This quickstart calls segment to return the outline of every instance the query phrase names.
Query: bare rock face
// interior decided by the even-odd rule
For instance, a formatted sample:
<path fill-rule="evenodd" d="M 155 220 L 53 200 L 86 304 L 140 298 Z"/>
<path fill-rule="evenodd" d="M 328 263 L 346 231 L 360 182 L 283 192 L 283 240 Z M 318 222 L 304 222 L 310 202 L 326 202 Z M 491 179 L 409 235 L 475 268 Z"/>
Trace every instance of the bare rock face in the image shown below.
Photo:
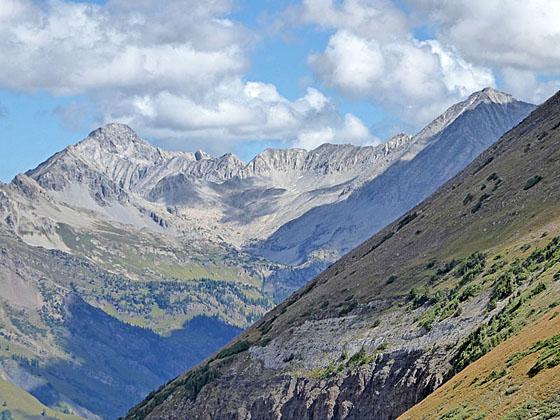
<path fill-rule="evenodd" d="M 211 159 L 211 156 L 204 152 L 205 151 L 199 150 L 196 152 L 195 153 L 195 159 L 198 161 L 205 159 Z"/>
<path fill-rule="evenodd" d="M 428 364 L 430 355 L 422 355 L 417 352 L 397 352 L 391 354 L 379 356 L 375 362 L 347 376 L 341 376 L 331 379 L 318 381 L 301 378 L 282 377 L 274 380 L 239 383 L 232 377 L 222 376 L 221 380 L 233 380 L 241 389 L 252 390 L 255 385 L 266 387 L 259 398 L 252 401 L 251 405 L 241 403 L 241 407 L 223 403 L 222 392 L 228 392 L 225 387 L 212 393 L 201 391 L 200 400 L 207 399 L 204 403 L 204 410 L 198 410 L 196 406 L 187 405 L 183 407 L 179 405 L 155 411 L 151 418 L 181 418 L 179 413 L 196 413 L 194 417 L 204 419 L 316 418 L 321 419 L 394 419 L 408 407 L 424 397 L 439 385 L 437 375 L 421 366 L 424 362 Z M 264 376 L 271 373 L 255 371 Z M 255 366 L 244 366 L 246 370 Z M 417 368 L 409 369 L 417 364 Z"/>
<path fill-rule="evenodd" d="M 0 225 L 0 229 L 7 229 L 11 231 L 15 230 L 16 223 L 15 216 L 12 205 L 11 201 L 9 199 L 7 194 L 0 188 L 0 219 L 1 221 Z"/>
<path fill-rule="evenodd" d="M 195 206 L 199 203 L 202 204 L 204 203 L 194 184 L 195 180 L 189 178 L 183 174 L 177 174 L 179 175 L 169 176 L 164 178 L 158 182 L 155 187 L 151 189 L 147 197 L 151 201 L 164 203 L 169 206 L 187 206 L 185 205 Z"/>

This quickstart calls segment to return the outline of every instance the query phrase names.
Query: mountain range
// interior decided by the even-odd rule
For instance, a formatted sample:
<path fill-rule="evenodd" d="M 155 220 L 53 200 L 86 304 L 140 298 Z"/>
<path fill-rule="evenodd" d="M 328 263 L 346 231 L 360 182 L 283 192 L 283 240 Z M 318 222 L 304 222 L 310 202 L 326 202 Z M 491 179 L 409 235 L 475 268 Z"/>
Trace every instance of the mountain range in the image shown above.
<path fill-rule="evenodd" d="M 335 263 L 270 312 L 227 346 L 193 369 L 151 393 L 144 401 L 129 412 L 128 419 L 278 419 L 282 418 L 321 419 L 429 419 L 502 418 L 506 419 L 555 418 L 560 414 L 560 222 L 560 91 L 509 131 L 437 191 Z M 459 125 L 457 132 L 469 130 Z"/>
<path fill-rule="evenodd" d="M 401 133 L 379 146 L 323 145 L 312 151 L 268 149 L 246 164 L 230 153 L 217 158 L 200 151 L 195 153 L 163 151 L 138 137 L 130 127 L 111 123 L 92 132 L 86 139 L 59 152 L 43 163 L 0 188 L 0 378 L 35 396 L 45 406 L 89 418 L 119 416 L 147 393 L 210 355 L 347 252 L 422 201 L 533 110 L 534 106 L 487 88 L 452 107 L 413 137 Z"/>

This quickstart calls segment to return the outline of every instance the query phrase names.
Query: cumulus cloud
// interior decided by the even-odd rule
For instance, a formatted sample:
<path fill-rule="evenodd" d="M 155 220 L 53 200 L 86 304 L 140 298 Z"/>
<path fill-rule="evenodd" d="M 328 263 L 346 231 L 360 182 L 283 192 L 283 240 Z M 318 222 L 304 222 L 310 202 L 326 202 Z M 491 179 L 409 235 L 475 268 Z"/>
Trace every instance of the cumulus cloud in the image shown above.
<path fill-rule="evenodd" d="M 330 37 L 328 45 L 324 53 L 320 54 L 315 54 L 310 57 L 310 62 L 318 74 L 331 85 L 338 87 L 352 94 L 359 95 L 369 95 L 376 84 L 384 75 L 385 60 L 379 45 L 375 40 L 369 41 L 342 29 Z"/>
<path fill-rule="evenodd" d="M 442 46 L 437 40 L 420 41 L 412 36 L 408 17 L 390 2 L 382 0 L 344 0 L 340 2 L 313 0 L 304 0 L 301 14 L 306 22 L 314 23 L 324 28 L 334 30 L 324 51 L 310 56 L 309 61 L 317 76 L 329 86 L 337 88 L 345 94 L 369 99 L 386 106 L 416 126 L 427 121 L 444 108 L 476 90 L 495 85 L 495 80 L 490 69 L 472 64 L 463 59 L 456 50 Z"/>
<path fill-rule="evenodd" d="M 344 0 L 340 1 L 324 0 L 303 0 L 302 9 L 299 13 L 303 22 L 318 24 L 325 29 L 340 28 L 352 29 L 357 34 L 364 38 L 382 40 L 392 40 L 405 37 L 407 32 L 408 24 L 406 16 L 388 0 Z"/>
<path fill-rule="evenodd" d="M 350 143 L 366 145 L 373 145 L 381 143 L 378 138 L 371 136 L 367 127 L 363 124 L 361 120 L 351 114 L 345 114 L 343 121 L 337 121 L 337 129 L 322 123 L 316 124 L 314 128 L 305 128 L 299 132 L 295 146 L 301 148 L 309 150 L 317 147 L 323 143 Z M 334 117 L 339 118 L 338 115 L 332 115 L 329 119 Z"/>
<path fill-rule="evenodd" d="M 494 68 L 505 80 L 505 88 L 527 100 L 542 101 L 558 87 L 560 60 L 560 24 L 560 2 L 548 0 L 511 0 L 499 1 L 473 0 L 457 0 L 445 2 L 440 0 L 416 0 L 408 2 L 416 11 L 421 12 L 438 28 L 438 39 L 443 45 L 452 46 L 467 60 L 473 64 Z M 548 74 L 544 79 L 541 73 Z"/>
<path fill-rule="evenodd" d="M 456 0 L 452 2 L 444 2 L 440 0 L 422 0 L 413 2 L 417 7 L 421 5 L 438 26 L 441 39 L 456 47 L 471 62 L 535 70 L 556 71 L 560 65 L 560 50 L 557 46 L 560 42 L 560 2 L 547 0 L 509 0 L 501 2 L 481 0 Z"/>
<path fill-rule="evenodd" d="M 516 97 L 535 103 L 541 103 L 547 99 L 560 89 L 560 80 L 556 79 L 546 80 L 540 80 L 537 72 L 515 68 L 508 67 L 501 69 L 501 71 L 504 82 L 505 89 Z"/>
<path fill-rule="evenodd" d="M 107 98 L 103 103 L 110 104 L 105 111 L 107 118 L 125 122 L 153 137 L 178 140 L 188 139 L 199 145 L 202 139 L 228 139 L 234 141 L 247 141 L 271 138 L 285 140 L 298 147 L 311 148 L 325 142 L 340 143 L 373 144 L 378 142 L 361 120 L 351 114 L 341 115 L 329 99 L 316 89 L 308 88 L 305 95 L 294 101 L 290 101 L 279 94 L 273 85 L 260 82 L 245 82 L 234 80 L 207 93 L 212 98 L 205 98 L 197 103 L 191 97 L 168 92 L 159 92 L 153 95 L 132 96 L 120 101 Z M 302 141 L 312 135 L 315 141 Z M 113 106 L 117 102 L 123 105 L 119 107 Z"/>
<path fill-rule="evenodd" d="M 189 2 L 170 1 L 162 8 L 155 2 L 134 2 L 139 8 L 131 9 L 122 1 L 109 1 L 106 6 L 52 0 L 42 6 L 23 0 L 5 0 L 0 7 L 0 52 L 3 64 L 0 74 L 0 83 L 6 87 L 30 91 L 43 89 L 62 95 L 81 93 L 92 88 L 146 89 L 157 90 L 178 88 L 192 92 L 210 86 L 224 77 L 241 73 L 247 64 L 240 47 L 243 31 L 232 24 L 215 18 L 214 13 L 220 10 L 220 1 L 211 2 L 207 9 L 197 7 Z M 211 31 L 214 36 L 207 36 Z"/>
<path fill-rule="evenodd" d="M 233 141 L 279 140 L 289 145 L 311 148 L 325 141 L 369 144 L 378 142 L 364 123 L 354 115 L 341 113 L 335 103 L 318 90 L 310 88 L 298 99 L 288 100 L 271 84 L 245 79 L 250 66 L 249 53 L 260 37 L 231 18 L 235 0 L 166 0 L 109 0 L 102 5 L 66 0 L 0 0 L 0 87 L 26 92 L 47 91 L 54 95 L 86 97 L 86 102 L 78 100 L 54 111 L 69 128 L 88 120 L 88 107 L 95 106 L 93 114 L 100 122 L 119 121 L 129 123 L 143 134 L 162 141 L 166 139 L 183 148 L 212 141 L 211 150 L 229 150 Z M 483 0 L 302 0 L 282 15 L 283 23 L 269 25 L 283 31 L 290 25 L 310 25 L 324 32 L 327 38 L 325 48 L 310 55 L 308 61 L 318 83 L 337 90 L 344 97 L 365 99 L 379 105 L 393 121 L 400 118 L 398 130 L 414 131 L 450 105 L 476 90 L 497 85 L 522 99 L 540 102 L 559 88 L 560 48 L 560 2 L 548 0 L 504 0 L 499 2 Z M 432 25 L 433 39 L 421 39 L 413 34 L 418 23 Z"/>
<path fill-rule="evenodd" d="M 225 141 L 244 141 L 275 139 L 300 143 L 300 132 L 316 132 L 319 127 L 330 130 L 322 141 L 352 141 L 364 143 L 375 141 L 368 129 L 354 115 L 342 116 L 324 94 L 310 88 L 303 97 L 294 101 L 282 97 L 273 85 L 243 80 L 248 67 L 247 50 L 256 39 L 249 30 L 227 17 L 233 6 L 230 0 L 170 0 L 162 3 L 152 0 L 109 0 L 103 5 L 56 0 L 40 3 L 29 0 L 2 0 L 0 11 L 0 86 L 25 92 L 48 91 L 55 95 L 89 95 L 101 114 L 102 122 L 115 121 L 127 122 L 144 134 L 160 138 L 221 142 L 225 150 L 229 149 Z M 56 110 L 66 123 L 74 116 L 81 117 L 84 109 L 82 104 Z"/>

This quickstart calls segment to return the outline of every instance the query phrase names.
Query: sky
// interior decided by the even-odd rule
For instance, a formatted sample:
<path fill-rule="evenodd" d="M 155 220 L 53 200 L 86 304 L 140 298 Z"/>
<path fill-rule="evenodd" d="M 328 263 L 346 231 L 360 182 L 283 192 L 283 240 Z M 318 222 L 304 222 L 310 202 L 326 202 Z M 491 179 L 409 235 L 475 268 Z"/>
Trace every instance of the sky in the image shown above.
<path fill-rule="evenodd" d="M 301 147 L 309 150 L 325 142 L 366 145 L 382 143 L 398 132 L 414 133 L 449 106 L 490 85 L 529 102 L 540 103 L 560 88 L 560 0 L 203 0 L 82 0 L 0 0 L 0 180 L 7 182 L 18 173 L 28 170 L 63 148 L 87 136 L 90 131 L 108 122 L 124 122 L 153 144 L 171 150 L 203 150 L 216 155 L 232 151 L 247 161 L 267 147 Z"/>

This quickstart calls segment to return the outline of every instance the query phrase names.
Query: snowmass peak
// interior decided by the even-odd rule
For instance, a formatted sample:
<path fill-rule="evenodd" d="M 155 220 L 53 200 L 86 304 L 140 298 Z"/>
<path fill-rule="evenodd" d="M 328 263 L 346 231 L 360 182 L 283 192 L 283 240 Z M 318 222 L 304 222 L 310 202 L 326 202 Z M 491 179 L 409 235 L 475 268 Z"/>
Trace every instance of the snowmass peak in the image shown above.
<path fill-rule="evenodd" d="M 481 104 L 491 104 L 504 105 L 518 101 L 514 97 L 506 93 L 488 87 L 480 91 L 472 93 L 468 98 L 450 107 L 443 113 L 422 130 L 414 136 L 415 142 L 422 142 L 432 137 L 447 127 L 457 119 L 461 115 L 467 111 L 473 110 Z"/>
<path fill-rule="evenodd" d="M 490 87 L 488 87 L 480 91 L 474 93 L 470 95 L 467 101 L 471 103 L 469 108 L 473 108 L 482 103 L 486 103 L 505 104 L 514 102 L 515 98 L 511 95 L 497 90 Z"/>
<path fill-rule="evenodd" d="M 145 143 L 128 125 L 120 123 L 109 123 L 91 132 L 84 142 L 91 141 L 91 140 L 96 141 L 103 145 L 123 146 L 127 146 L 131 143 Z"/>

